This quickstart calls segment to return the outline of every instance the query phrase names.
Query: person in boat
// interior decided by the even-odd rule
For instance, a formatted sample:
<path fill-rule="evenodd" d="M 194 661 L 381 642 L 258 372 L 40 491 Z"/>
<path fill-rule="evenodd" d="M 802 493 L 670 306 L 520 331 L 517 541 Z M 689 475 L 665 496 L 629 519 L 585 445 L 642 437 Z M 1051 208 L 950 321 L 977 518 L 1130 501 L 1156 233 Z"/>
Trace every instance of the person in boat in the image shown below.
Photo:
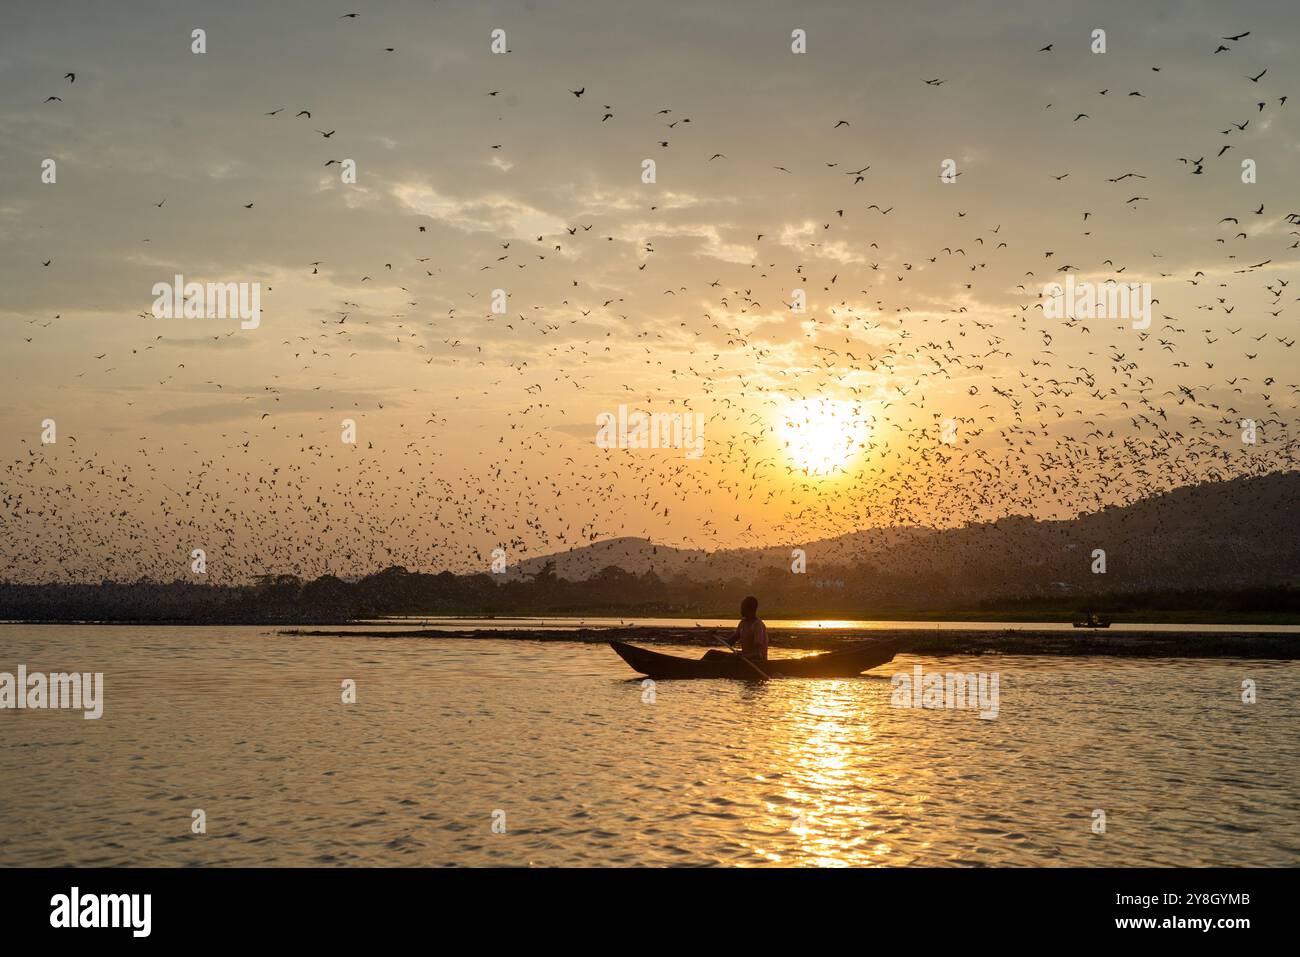
<path fill-rule="evenodd" d="M 754 661 L 766 661 L 768 656 L 768 638 L 765 623 L 757 617 L 758 599 L 748 595 L 741 603 L 741 619 L 732 640 L 733 648 L 739 644 L 739 653 Z"/>
<path fill-rule="evenodd" d="M 753 661 L 766 661 L 768 656 L 768 638 L 765 623 L 757 617 L 758 600 L 754 597 L 749 595 L 741 602 L 741 619 L 729 645 L 732 649 L 731 653 L 716 649 L 709 650 L 703 655 L 703 660 L 725 659 L 734 654 L 739 654 Z"/>

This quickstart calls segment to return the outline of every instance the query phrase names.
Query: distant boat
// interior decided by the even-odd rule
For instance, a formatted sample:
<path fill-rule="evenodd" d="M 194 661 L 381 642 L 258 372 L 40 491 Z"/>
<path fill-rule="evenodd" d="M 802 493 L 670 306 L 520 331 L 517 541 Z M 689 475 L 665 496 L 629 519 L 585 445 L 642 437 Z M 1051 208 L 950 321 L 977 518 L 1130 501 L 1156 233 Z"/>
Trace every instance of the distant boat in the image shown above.
<path fill-rule="evenodd" d="M 1094 613 L 1088 612 L 1085 618 L 1073 622 L 1074 628 L 1109 628 L 1111 623 L 1109 619 L 1102 618 Z"/>

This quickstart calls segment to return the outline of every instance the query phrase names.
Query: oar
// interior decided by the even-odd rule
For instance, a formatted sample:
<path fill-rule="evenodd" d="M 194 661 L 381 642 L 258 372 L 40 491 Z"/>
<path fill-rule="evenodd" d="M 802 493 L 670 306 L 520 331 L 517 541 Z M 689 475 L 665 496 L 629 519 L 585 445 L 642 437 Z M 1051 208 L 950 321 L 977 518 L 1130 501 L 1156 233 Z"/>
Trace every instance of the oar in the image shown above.
<path fill-rule="evenodd" d="M 736 652 L 734 646 L 719 635 L 713 632 L 709 632 L 716 638 L 726 647 L 752 667 L 763 679 L 767 680 L 771 677 L 761 669 L 750 659 L 741 653 Z"/>

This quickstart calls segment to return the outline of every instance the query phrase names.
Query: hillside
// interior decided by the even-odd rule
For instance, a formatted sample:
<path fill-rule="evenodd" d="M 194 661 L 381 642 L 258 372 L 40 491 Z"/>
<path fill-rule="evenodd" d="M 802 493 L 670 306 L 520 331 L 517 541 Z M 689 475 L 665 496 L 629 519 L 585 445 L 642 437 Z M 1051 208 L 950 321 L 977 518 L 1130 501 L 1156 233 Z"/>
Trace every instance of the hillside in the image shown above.
<path fill-rule="evenodd" d="M 1182 488 L 1133 503 L 1061 521 L 1039 521 L 1021 516 L 945 530 L 906 528 L 864 530 L 831 539 L 796 545 L 807 552 L 807 583 L 827 587 L 852 587 L 864 597 L 913 590 L 916 596 L 986 598 L 1095 592 L 1244 587 L 1300 581 L 1300 541 L 1294 531 L 1300 518 L 1300 473 L 1290 472 Z M 557 577 L 585 581 L 610 565 L 637 576 L 652 571 L 666 581 L 682 574 L 696 581 L 731 581 L 789 571 L 792 547 L 716 551 L 683 550 L 637 538 L 620 538 L 520 562 L 513 576 L 530 577 L 552 562 Z M 1105 550 L 1105 574 L 1092 572 L 1094 549 Z"/>

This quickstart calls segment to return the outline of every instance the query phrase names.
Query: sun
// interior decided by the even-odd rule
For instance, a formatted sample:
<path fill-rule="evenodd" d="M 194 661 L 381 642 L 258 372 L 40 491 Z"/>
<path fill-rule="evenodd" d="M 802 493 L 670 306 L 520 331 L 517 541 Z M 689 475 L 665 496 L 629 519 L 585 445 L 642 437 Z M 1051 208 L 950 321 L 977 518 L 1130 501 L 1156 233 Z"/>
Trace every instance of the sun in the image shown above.
<path fill-rule="evenodd" d="M 792 464 L 810 474 L 822 476 L 843 470 L 863 448 L 870 430 L 860 406 L 854 403 L 826 398 L 791 400 L 781 411 L 777 433 Z"/>

